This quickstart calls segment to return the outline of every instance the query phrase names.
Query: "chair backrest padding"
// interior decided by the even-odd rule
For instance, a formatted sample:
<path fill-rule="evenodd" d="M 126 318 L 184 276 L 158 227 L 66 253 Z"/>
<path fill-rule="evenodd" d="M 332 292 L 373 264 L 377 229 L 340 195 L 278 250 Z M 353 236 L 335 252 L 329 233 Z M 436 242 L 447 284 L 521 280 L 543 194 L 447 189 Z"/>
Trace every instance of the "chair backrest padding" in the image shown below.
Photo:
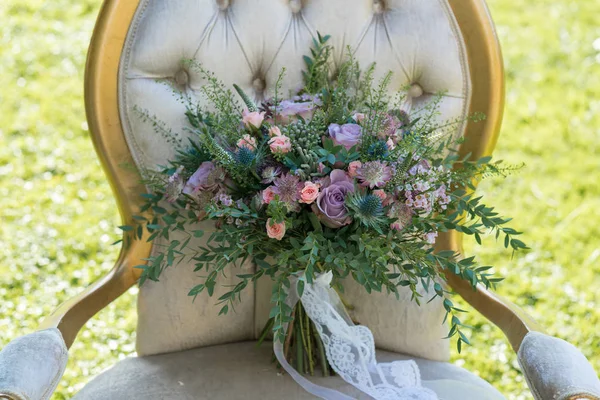
<path fill-rule="evenodd" d="M 196 59 L 228 85 L 236 83 L 259 100 L 269 96 L 282 66 L 287 68 L 284 91 L 301 85 L 302 55 L 307 54 L 312 39 L 319 32 L 332 35 L 337 66 L 341 62 L 346 46 L 351 45 L 360 64 L 366 67 L 376 60 L 378 77 L 390 70 L 394 72 L 391 89 L 395 91 L 412 84 L 410 100 L 415 108 L 431 99 L 436 92 L 447 91 L 440 105 L 440 119 L 465 118 L 470 108 L 471 80 L 463 37 L 447 0 L 177 0 L 141 0 L 131 24 L 121 59 L 119 75 L 119 103 L 122 126 L 133 157 L 139 168 L 152 168 L 174 157 L 174 147 L 138 116 L 133 107 L 145 109 L 167 124 L 181 139 L 185 138 L 184 107 L 165 82 L 170 82 L 189 96 L 196 97 L 202 82 L 197 72 L 184 66 L 182 59 Z M 202 295 L 192 302 L 186 293 L 199 281 L 192 265 L 181 264 L 166 271 L 159 283 L 147 283 L 141 288 L 139 296 L 138 354 L 145 355 L 255 338 L 267 319 L 271 286 L 267 280 L 247 290 L 240 305 L 226 316 L 217 316 L 219 308 L 214 306 L 219 293 L 212 299 Z M 381 294 L 369 295 L 355 285 L 350 283 L 346 300 L 355 306 L 354 318 L 372 328 L 378 347 L 442 361 L 448 357 L 448 341 L 443 339 L 447 331 L 442 324 L 443 310 L 438 301 L 420 307 L 411 302 L 407 292 L 403 292 L 400 300 Z M 232 284 L 234 274 L 228 273 L 221 283 Z M 459 125 L 456 133 L 461 135 L 464 127 Z"/>

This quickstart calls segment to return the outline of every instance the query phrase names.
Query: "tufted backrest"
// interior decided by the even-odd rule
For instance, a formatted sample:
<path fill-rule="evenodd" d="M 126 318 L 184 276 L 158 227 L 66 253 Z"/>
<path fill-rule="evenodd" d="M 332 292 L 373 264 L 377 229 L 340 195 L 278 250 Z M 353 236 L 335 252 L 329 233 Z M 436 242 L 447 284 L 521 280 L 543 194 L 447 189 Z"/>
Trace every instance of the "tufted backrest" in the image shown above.
<path fill-rule="evenodd" d="M 463 118 L 475 109 L 472 100 L 474 73 L 478 74 L 479 89 L 491 54 L 483 55 L 481 67 L 473 64 L 473 49 L 466 45 L 463 30 L 457 22 L 457 14 L 464 22 L 471 15 L 487 30 L 491 25 L 482 0 L 139 0 L 106 0 L 104 13 L 108 15 L 100 29 L 106 31 L 105 43 L 121 45 L 117 84 L 119 121 L 129 153 L 125 154 L 121 147 L 111 151 L 119 156 L 106 155 L 112 145 L 100 127 L 115 129 L 115 121 L 109 118 L 91 126 L 103 162 L 114 182 L 123 215 L 130 215 L 135 202 L 132 190 L 119 176 L 117 161 L 131 156 L 139 169 L 154 168 L 173 157 L 175 149 L 167 139 L 139 117 L 134 107 L 145 109 L 167 124 L 180 139 L 186 138 L 184 108 L 165 81 L 195 99 L 203 82 L 196 72 L 185 67 L 183 59 L 195 59 L 229 85 L 236 83 L 257 99 L 269 97 L 282 66 L 287 69 L 284 90 L 301 86 L 301 56 L 307 53 L 312 39 L 319 32 L 331 35 L 335 47 L 334 62 L 338 66 L 343 59 L 346 46 L 351 46 L 362 67 L 377 61 L 377 76 L 393 70 L 391 91 L 409 87 L 408 100 L 414 108 L 424 104 L 438 91 L 446 91 L 440 106 L 440 119 Z M 269 316 L 270 281 L 264 280 L 245 292 L 242 303 L 226 316 L 217 316 L 216 299 L 200 295 L 193 304 L 187 293 L 198 279 L 192 265 L 181 264 L 165 271 L 159 283 L 146 283 L 139 293 L 137 349 L 140 356 L 256 338 Z M 354 308 L 353 317 L 373 329 L 378 347 L 441 361 L 448 357 L 448 342 L 443 339 L 447 332 L 442 324 L 443 310 L 439 301 L 419 307 L 409 300 L 409 292 L 403 292 L 400 299 L 382 294 L 368 295 L 349 282 L 345 298 Z M 94 76 L 93 89 L 102 95 L 103 75 L 111 72 L 112 59 L 103 59 Z M 96 120 L 111 105 L 92 104 L 93 94 L 88 99 L 88 111 Z M 110 23 L 119 26 L 127 23 L 127 35 L 121 44 L 118 35 L 110 36 Z M 499 113 L 493 111 L 492 125 L 475 134 L 484 135 L 496 128 Z M 220 281 L 226 285 L 235 283 L 235 273 L 228 272 Z M 484 94 L 487 89 L 477 91 L 477 100 L 493 98 Z M 133 16 L 127 21 L 118 13 L 119 7 Z M 494 138 L 488 134 L 484 142 L 493 144 Z M 466 126 L 458 126 L 456 135 L 462 134 Z M 113 99 L 110 92 L 103 99 Z M 242 268 L 253 269 L 249 263 Z"/>

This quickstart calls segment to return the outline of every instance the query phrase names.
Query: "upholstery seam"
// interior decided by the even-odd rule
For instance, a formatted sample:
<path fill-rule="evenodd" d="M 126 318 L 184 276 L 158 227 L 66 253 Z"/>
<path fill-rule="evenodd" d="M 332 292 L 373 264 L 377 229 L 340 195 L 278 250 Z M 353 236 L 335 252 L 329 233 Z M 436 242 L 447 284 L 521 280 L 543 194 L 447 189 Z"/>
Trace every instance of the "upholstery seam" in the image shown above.
<path fill-rule="evenodd" d="M 517 359 L 518 363 L 521 367 L 525 380 L 529 388 L 530 389 L 535 400 L 543 400 L 540 395 L 536 385 L 534 383 L 530 378 L 529 374 L 529 370 L 526 364 L 522 360 L 521 351 L 524 341 L 523 342 L 517 353 Z M 526 338 L 529 333 L 524 337 Z"/>
<path fill-rule="evenodd" d="M 125 107 L 119 107 L 118 106 L 121 118 L 121 125 L 127 144 L 134 148 L 135 152 L 130 151 L 138 169 L 141 173 L 140 167 L 143 163 L 138 154 L 143 155 L 145 154 L 138 144 L 136 139 L 130 135 L 131 129 L 131 122 L 128 114 L 122 110 L 128 106 L 126 90 L 123 90 L 124 85 L 119 84 L 124 81 L 125 75 L 125 70 L 129 69 L 130 59 L 132 48 L 132 39 L 136 34 L 138 30 L 142 15 L 145 13 L 149 0 L 141 0 L 142 2 L 136 11 L 133 22 L 130 26 L 125 43 L 125 57 L 122 58 L 120 62 L 118 74 L 118 92 L 119 101 L 122 102 Z M 153 249 L 154 252 L 154 245 L 152 245 Z"/>
<path fill-rule="evenodd" d="M 196 49 L 193 54 L 193 59 L 194 57 L 195 59 L 199 52 L 201 47 L 206 39 L 212 32 L 218 20 L 219 14 L 220 16 L 220 11 L 217 11 L 213 16 L 203 31 L 200 38 L 199 43 Z"/>
<path fill-rule="evenodd" d="M 389 31 L 385 18 L 385 14 L 380 17 L 384 32 L 387 39 L 394 55 L 394 56 L 406 78 L 407 82 L 408 81 L 412 80 L 406 68 L 398 54 L 397 50 L 391 37 Z M 377 23 L 379 22 L 379 18 L 373 16 Z M 376 31 L 375 33 L 375 43 L 376 41 Z M 413 74 L 414 79 L 415 74 Z"/>
<path fill-rule="evenodd" d="M 252 75 L 256 75 L 254 69 L 246 52 L 238 34 L 235 26 L 230 16 L 230 12 L 228 12 L 227 15 L 227 20 L 230 27 L 244 57 Z"/>
<path fill-rule="evenodd" d="M 279 44 L 273 56 L 271 61 L 267 67 L 265 71 L 265 74 L 270 70 L 281 50 L 290 32 L 293 21 L 293 14 L 290 19 L 285 32 L 282 39 Z"/>

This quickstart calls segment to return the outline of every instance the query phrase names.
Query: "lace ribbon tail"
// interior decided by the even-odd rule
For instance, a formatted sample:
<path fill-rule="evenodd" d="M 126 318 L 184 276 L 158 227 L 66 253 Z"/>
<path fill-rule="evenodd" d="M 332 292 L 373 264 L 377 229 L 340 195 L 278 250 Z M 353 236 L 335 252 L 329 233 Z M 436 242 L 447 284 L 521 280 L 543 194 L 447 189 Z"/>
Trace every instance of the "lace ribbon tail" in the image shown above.
<path fill-rule="evenodd" d="M 377 364 L 375 346 L 372 332 L 364 326 L 356 326 L 349 317 L 337 293 L 331 287 L 332 273 L 328 272 L 315 277 L 314 282 L 305 285 L 301 300 L 296 290 L 296 279 L 303 279 L 301 275 L 292 280 L 286 303 L 292 310 L 300 300 L 306 312 L 315 325 L 325 347 L 328 360 L 335 372 L 344 380 L 358 390 L 373 399 L 380 400 L 438 400 L 436 393 L 421 386 L 418 366 L 413 360 Z M 273 347 L 277 360 L 295 381 L 308 392 L 322 399 L 329 400 L 352 400 L 353 398 L 336 390 L 316 385 L 304 377 L 286 361 L 282 342 L 274 341 Z M 283 328 L 287 330 L 288 323 Z"/>
<path fill-rule="evenodd" d="M 274 341 L 273 350 L 278 361 L 287 373 L 306 391 L 322 399 L 329 400 L 356 400 L 352 397 L 350 397 L 336 390 L 317 385 L 305 378 L 290 365 L 285 358 L 283 350 L 283 346 L 280 342 Z"/>

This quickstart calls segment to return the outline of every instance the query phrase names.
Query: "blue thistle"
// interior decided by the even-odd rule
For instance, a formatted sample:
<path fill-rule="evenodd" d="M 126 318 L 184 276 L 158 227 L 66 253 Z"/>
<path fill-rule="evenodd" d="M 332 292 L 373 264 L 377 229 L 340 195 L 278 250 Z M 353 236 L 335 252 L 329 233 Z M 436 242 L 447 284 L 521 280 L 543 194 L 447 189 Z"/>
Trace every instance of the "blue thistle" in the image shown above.
<path fill-rule="evenodd" d="M 354 219 L 367 227 L 376 229 L 377 231 L 381 231 L 381 227 L 385 226 L 386 220 L 384 213 L 384 208 L 381 199 L 377 196 L 370 194 L 365 195 L 357 194 L 348 197 L 346 204 Z"/>
<path fill-rule="evenodd" d="M 369 194 L 364 197 L 358 201 L 358 208 L 363 216 L 368 217 L 374 217 L 382 214 L 382 202 L 380 198 L 374 195 Z"/>
<path fill-rule="evenodd" d="M 236 154 L 236 159 L 241 165 L 246 166 L 250 166 L 256 158 L 256 154 L 250 149 L 246 147 L 242 146 L 244 147 L 240 147 Z"/>
<path fill-rule="evenodd" d="M 385 158 L 389 155 L 389 150 L 388 146 L 385 141 L 381 140 L 370 145 L 368 149 L 368 154 L 376 159 L 380 159 Z"/>

